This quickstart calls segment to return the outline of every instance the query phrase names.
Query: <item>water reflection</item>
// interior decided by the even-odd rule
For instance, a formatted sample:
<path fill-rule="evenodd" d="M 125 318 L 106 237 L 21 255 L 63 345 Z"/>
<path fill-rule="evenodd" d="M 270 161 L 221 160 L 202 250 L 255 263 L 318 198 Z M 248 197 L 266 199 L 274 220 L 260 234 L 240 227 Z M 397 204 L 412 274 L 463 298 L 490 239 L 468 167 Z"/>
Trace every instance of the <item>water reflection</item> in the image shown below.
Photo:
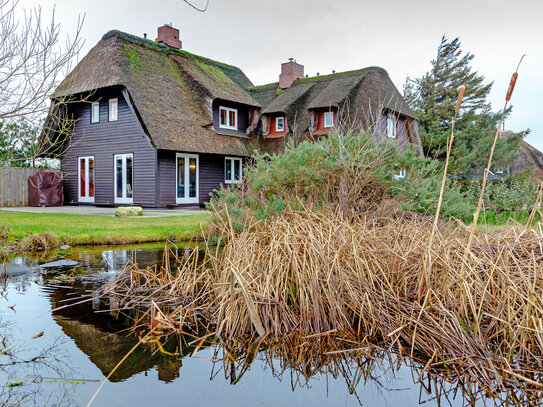
<path fill-rule="evenodd" d="M 350 338 L 314 337 L 294 337 L 281 343 L 269 340 L 225 342 L 200 326 L 194 326 L 183 334 L 145 339 L 113 374 L 94 405 L 118 405 L 182 404 L 216 406 L 219 401 L 224 406 L 251 405 L 450 405 L 454 406 L 508 404 L 542 405 L 539 390 L 518 395 L 513 392 L 492 399 L 485 390 L 464 382 L 451 372 L 427 372 L 424 365 L 377 347 L 360 349 Z M 51 360 L 63 363 L 37 364 L 23 374 L 21 369 L 6 368 L 7 358 L 0 359 L 2 384 L 19 379 L 29 383 L 20 387 L 0 388 L 0 405 L 85 405 L 98 386 L 98 382 L 66 383 L 32 383 L 33 377 L 79 378 L 101 381 L 145 335 L 131 332 L 134 325 L 145 328 L 134 311 L 112 312 L 116 307 L 115 298 L 93 298 L 93 291 L 123 269 L 126 262 L 137 261 L 140 266 L 152 266 L 163 263 L 163 245 L 138 247 L 72 249 L 63 256 L 80 262 L 76 282 L 68 285 L 37 273 L 37 260 L 30 258 L 16 260 L 36 268 L 34 274 L 3 281 L 8 300 L 0 305 L 0 315 L 4 324 L 11 320 L 12 329 L 4 335 L 12 342 L 30 344 L 33 351 L 22 346 L 17 358 L 26 360 L 55 345 Z M 37 340 L 29 339 L 41 330 L 45 335 Z M 185 250 L 182 245 L 174 254 L 183 255 Z M 15 312 L 5 308 L 15 303 Z M 48 310 L 60 308 L 52 313 Z"/>

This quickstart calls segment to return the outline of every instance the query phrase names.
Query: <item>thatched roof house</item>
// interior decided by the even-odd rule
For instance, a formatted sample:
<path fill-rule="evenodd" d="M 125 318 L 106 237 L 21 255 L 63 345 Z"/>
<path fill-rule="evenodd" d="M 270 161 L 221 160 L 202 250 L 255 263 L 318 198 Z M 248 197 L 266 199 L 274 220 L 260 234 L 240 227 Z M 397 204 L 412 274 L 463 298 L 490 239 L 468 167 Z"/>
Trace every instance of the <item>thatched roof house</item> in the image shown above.
<path fill-rule="evenodd" d="M 279 83 L 255 87 L 239 68 L 196 55 L 177 48 L 181 46 L 178 29 L 163 25 L 155 42 L 117 31 L 110 31 L 80 62 L 53 94 L 53 104 L 41 138 L 42 146 L 61 146 L 61 164 L 65 177 L 65 203 L 76 204 L 85 203 L 105 205 L 132 204 L 157 207 L 201 204 L 209 199 L 209 194 L 222 184 L 241 182 L 243 160 L 256 149 L 272 152 L 280 151 L 286 139 L 293 136 L 312 137 L 325 135 L 331 128 L 345 126 L 367 128 L 373 127 L 376 137 L 396 137 L 401 147 L 411 142 L 420 150 L 420 141 L 414 115 L 382 68 L 373 67 L 360 70 L 310 78 L 304 77 L 302 66 L 293 60 L 283 64 Z M 68 135 L 58 124 L 65 118 L 76 120 Z"/>

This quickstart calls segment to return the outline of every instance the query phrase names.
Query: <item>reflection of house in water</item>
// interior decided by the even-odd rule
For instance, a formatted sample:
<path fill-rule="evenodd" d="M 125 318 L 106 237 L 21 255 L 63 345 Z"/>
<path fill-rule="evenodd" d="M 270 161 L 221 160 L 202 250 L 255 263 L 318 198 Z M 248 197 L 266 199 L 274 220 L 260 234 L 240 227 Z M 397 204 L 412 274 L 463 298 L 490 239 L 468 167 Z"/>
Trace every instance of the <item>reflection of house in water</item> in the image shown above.
<path fill-rule="evenodd" d="M 118 272 L 123 270 L 125 266 L 129 261 L 132 262 L 134 261 L 134 250 L 107 250 L 102 252 L 102 257 L 106 272 Z"/>
<path fill-rule="evenodd" d="M 65 334 L 73 339 L 77 347 L 88 356 L 92 363 L 106 376 L 114 369 L 117 364 L 138 342 L 138 338 L 123 330 L 131 326 L 132 322 L 128 318 L 121 315 L 107 312 L 112 304 L 109 300 L 101 300 L 89 302 L 62 309 L 54 313 L 54 318 Z M 182 366 L 181 360 L 175 356 L 170 356 L 160 352 L 153 354 L 146 345 L 140 345 L 119 367 L 111 377 L 112 382 L 124 381 L 134 375 L 157 367 L 158 379 L 167 382 L 172 381 L 180 376 L 179 370 Z M 87 293 L 86 289 L 94 287 L 84 286 L 80 290 L 74 289 L 58 288 L 51 292 L 50 300 L 53 308 L 67 304 L 60 301 L 66 298 L 74 298 Z M 176 352 L 177 341 L 172 341 L 162 345 L 166 350 L 172 353 Z M 182 349 L 182 357 L 192 353 L 196 344 Z M 98 313 L 94 311 L 107 311 Z"/>

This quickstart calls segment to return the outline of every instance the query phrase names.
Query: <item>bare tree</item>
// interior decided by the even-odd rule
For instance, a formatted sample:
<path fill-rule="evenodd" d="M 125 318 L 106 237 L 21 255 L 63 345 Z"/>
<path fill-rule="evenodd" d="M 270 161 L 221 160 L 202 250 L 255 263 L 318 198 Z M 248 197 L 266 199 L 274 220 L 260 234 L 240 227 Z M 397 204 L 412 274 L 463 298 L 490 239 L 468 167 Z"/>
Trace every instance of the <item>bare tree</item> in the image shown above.
<path fill-rule="evenodd" d="M 0 45 L 0 121 L 10 121 L 22 118 L 30 121 L 34 121 L 43 117 L 49 107 L 48 99 L 51 95 L 61 79 L 67 75 L 83 44 L 80 34 L 83 22 L 82 18 L 78 19 L 75 35 L 71 38 L 67 36 L 62 42 L 60 25 L 55 20 L 54 10 L 50 21 L 44 21 L 40 7 L 28 10 L 21 10 L 17 1 L 7 0 L 0 0 L 0 30 L 2 38 Z"/>

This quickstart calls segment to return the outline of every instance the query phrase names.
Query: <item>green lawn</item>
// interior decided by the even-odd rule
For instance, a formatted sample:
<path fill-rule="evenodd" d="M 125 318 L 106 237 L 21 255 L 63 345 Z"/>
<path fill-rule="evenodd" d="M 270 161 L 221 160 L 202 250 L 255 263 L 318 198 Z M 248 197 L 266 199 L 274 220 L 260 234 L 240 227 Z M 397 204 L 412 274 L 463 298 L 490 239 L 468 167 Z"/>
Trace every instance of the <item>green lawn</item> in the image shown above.
<path fill-rule="evenodd" d="M 52 232 L 65 244 L 75 245 L 82 244 L 111 244 L 162 241 L 169 239 L 174 240 L 188 240 L 196 236 L 200 230 L 200 226 L 205 227 L 210 221 L 210 215 L 196 215 L 144 218 L 119 218 L 103 216 L 27 213 L 4 211 L 0 211 L 0 226 L 8 231 L 7 240 L 13 242 L 20 241 L 30 234 L 37 234 L 45 232 Z"/>

